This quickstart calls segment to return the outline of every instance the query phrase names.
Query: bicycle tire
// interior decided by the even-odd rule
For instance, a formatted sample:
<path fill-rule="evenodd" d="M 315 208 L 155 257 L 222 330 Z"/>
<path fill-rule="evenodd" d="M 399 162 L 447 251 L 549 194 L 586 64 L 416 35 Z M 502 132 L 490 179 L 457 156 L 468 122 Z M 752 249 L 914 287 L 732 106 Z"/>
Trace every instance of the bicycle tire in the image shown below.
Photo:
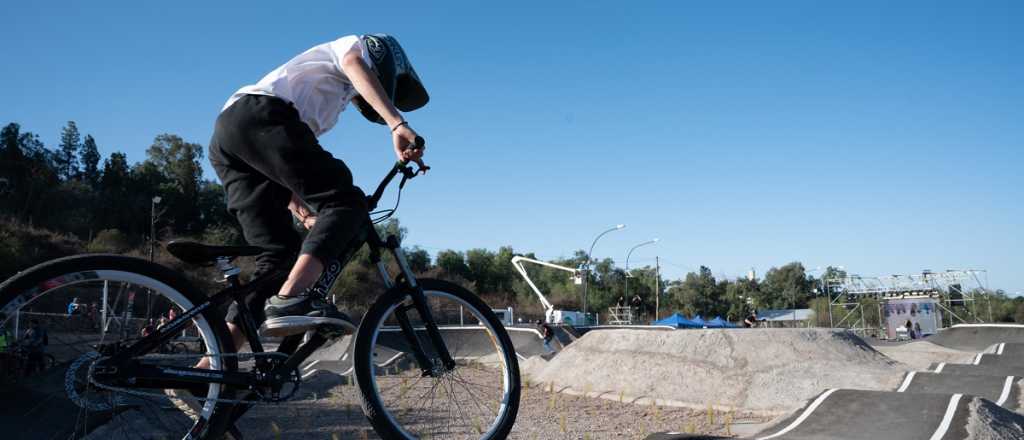
<path fill-rule="evenodd" d="M 409 293 L 399 288 L 394 288 L 382 295 L 371 307 L 364 317 L 356 334 L 354 350 L 354 373 L 362 398 L 363 412 L 375 430 L 384 439 L 411 439 L 416 437 L 405 430 L 390 414 L 377 390 L 375 373 L 378 366 L 374 358 L 375 343 L 380 329 L 379 324 L 385 321 L 397 305 L 406 301 Z M 501 352 L 507 375 L 508 390 L 502 400 L 502 412 L 480 440 L 498 440 L 506 438 L 514 425 L 519 406 L 521 389 L 520 375 L 515 348 L 506 330 L 488 306 L 474 294 L 458 285 L 446 281 L 431 279 L 420 279 L 419 283 L 428 297 L 434 292 L 452 296 L 469 308 L 471 313 L 486 322 L 486 329 L 493 331 L 491 340 Z"/>
<path fill-rule="evenodd" d="M 117 255 L 88 254 L 62 258 L 45 262 L 23 271 L 0 284 L 0 317 L 9 316 L 21 312 L 21 308 L 51 291 L 95 279 L 117 276 L 137 280 L 139 285 L 161 286 L 178 299 L 177 303 L 188 308 L 206 301 L 206 297 L 180 274 L 165 267 L 142 259 Z M 192 430 L 192 438 L 215 438 L 228 429 L 229 416 L 226 405 L 212 404 Z M 209 331 L 205 333 L 217 347 L 219 353 L 231 353 L 235 351 L 222 316 L 214 308 L 208 308 L 196 316 L 208 325 Z M 237 370 L 237 358 L 223 357 L 221 368 L 226 371 Z M 234 392 L 230 387 L 222 386 L 217 388 L 218 397 L 228 399 L 233 398 Z M 79 427 L 72 425 L 70 438 L 88 434 L 78 432 Z M 18 415 L 0 413 L 0 421 Z M 60 396 L 69 398 L 64 400 L 73 409 L 76 404 L 67 396 Z M 48 355 L 55 365 L 58 361 L 52 355 Z M 0 318 L 0 325 L 6 325 L 6 321 Z M 97 429 L 94 425 L 88 429 Z"/>

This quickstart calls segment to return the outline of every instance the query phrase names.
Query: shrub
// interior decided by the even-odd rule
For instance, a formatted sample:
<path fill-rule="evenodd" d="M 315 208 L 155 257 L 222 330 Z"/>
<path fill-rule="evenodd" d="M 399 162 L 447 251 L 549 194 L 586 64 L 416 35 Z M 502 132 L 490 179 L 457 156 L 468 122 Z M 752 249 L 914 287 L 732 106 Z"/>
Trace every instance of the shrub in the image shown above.
<path fill-rule="evenodd" d="M 86 248 L 88 252 L 109 253 L 123 253 L 129 250 L 131 247 L 130 241 L 127 235 L 120 231 L 115 229 L 108 229 L 98 232 Z"/>

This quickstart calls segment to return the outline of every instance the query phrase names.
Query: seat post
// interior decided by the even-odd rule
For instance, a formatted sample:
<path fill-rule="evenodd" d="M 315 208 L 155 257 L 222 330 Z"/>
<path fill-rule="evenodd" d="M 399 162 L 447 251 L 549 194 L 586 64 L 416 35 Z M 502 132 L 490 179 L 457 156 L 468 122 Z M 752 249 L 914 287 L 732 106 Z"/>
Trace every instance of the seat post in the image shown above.
<path fill-rule="evenodd" d="M 216 267 L 223 273 L 223 281 L 228 283 L 230 287 L 238 287 L 238 276 L 240 273 L 240 269 L 232 264 L 231 263 L 231 257 L 220 256 L 216 258 Z"/>

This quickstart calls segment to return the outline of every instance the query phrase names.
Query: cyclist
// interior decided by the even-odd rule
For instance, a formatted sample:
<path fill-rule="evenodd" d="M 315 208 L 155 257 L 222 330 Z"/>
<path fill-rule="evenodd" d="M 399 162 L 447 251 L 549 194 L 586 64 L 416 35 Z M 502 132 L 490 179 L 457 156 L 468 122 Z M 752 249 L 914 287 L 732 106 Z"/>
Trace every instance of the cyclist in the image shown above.
<path fill-rule="evenodd" d="M 243 87 L 230 97 L 218 117 L 209 148 L 210 161 L 226 189 L 228 210 L 239 220 L 247 243 L 267 249 L 257 259 L 257 274 L 291 269 L 281 287 L 254 294 L 247 302 L 266 334 L 278 336 L 300 333 L 316 325 L 339 326 L 350 319 L 310 289 L 323 272 L 325 262 L 338 256 L 366 222 L 366 199 L 363 191 L 354 185 L 348 167 L 322 148 L 316 138 L 332 128 L 350 100 L 368 120 L 387 126 L 391 134 L 394 152 L 399 160 L 412 160 L 422 165 L 422 150 L 411 148 L 418 136 L 400 112 L 421 108 L 430 98 L 397 40 L 388 34 L 346 36 L 308 49 L 263 77 L 257 84 Z M 237 347 L 244 340 L 236 322 L 237 310 L 228 310 L 227 319 Z M 289 210 L 311 229 L 303 241 L 294 229 Z"/>

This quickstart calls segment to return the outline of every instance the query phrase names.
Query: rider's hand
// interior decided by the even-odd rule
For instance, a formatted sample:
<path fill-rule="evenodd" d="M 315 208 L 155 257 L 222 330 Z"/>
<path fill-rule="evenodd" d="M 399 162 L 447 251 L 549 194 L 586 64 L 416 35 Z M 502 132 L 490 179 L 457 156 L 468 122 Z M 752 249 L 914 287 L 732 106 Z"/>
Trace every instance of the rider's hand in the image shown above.
<path fill-rule="evenodd" d="M 411 161 L 417 163 L 421 168 L 425 166 L 422 160 L 423 153 L 423 149 L 415 149 L 415 140 L 419 135 L 406 124 L 402 124 L 395 129 L 392 134 L 395 153 L 399 161 L 407 162 Z"/>

